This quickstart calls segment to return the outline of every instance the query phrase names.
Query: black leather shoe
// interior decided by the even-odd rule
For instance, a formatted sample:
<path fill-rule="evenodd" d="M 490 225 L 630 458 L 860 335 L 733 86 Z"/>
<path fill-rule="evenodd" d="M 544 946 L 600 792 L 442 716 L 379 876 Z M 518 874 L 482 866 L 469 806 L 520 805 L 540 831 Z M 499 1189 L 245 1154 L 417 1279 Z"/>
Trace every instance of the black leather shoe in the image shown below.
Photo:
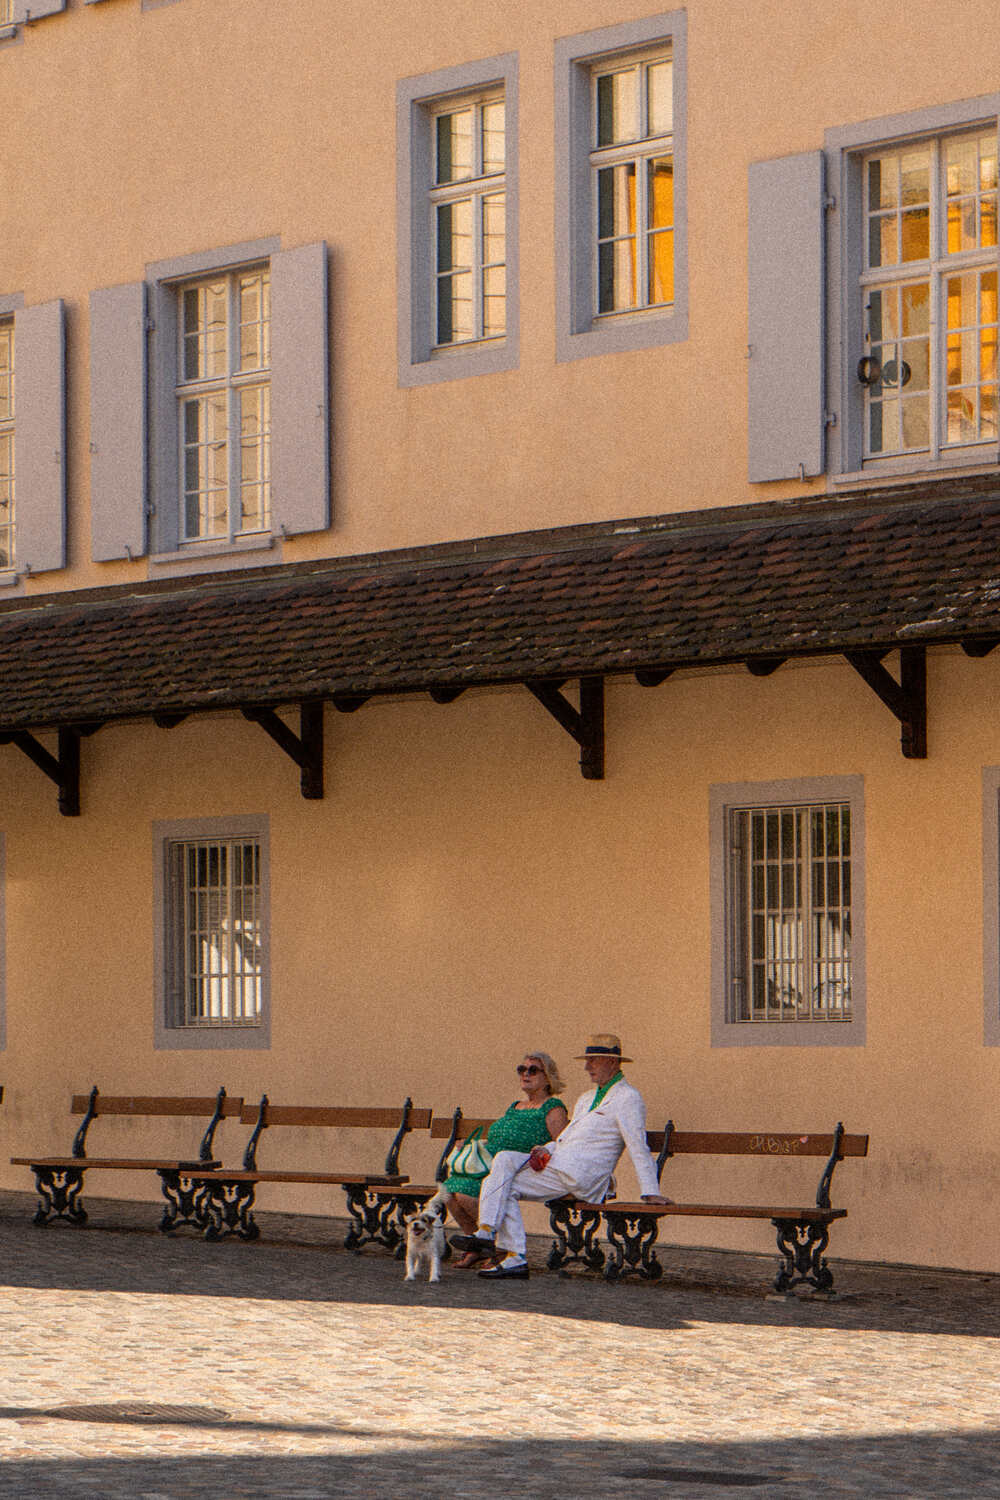
<path fill-rule="evenodd" d="M 490 1258 L 495 1252 L 495 1245 L 492 1239 L 488 1240 L 474 1235 L 453 1235 L 449 1242 L 452 1248 L 467 1253 L 475 1254 L 479 1259 Z"/>
<path fill-rule="evenodd" d="M 530 1274 L 529 1266 L 526 1263 L 510 1267 L 502 1264 L 498 1266 L 482 1270 L 477 1273 L 479 1277 L 493 1279 L 528 1279 Z"/>

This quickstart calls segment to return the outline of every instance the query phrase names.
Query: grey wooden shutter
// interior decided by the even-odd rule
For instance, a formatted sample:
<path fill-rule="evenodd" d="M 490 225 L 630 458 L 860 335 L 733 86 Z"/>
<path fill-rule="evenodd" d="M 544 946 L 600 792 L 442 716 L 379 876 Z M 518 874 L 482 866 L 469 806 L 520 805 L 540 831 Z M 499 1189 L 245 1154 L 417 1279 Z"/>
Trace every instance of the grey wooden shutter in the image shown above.
<path fill-rule="evenodd" d="M 139 282 L 94 291 L 90 298 L 91 531 L 93 559 L 100 561 L 139 556 L 146 551 L 146 373 L 145 284 Z"/>
<path fill-rule="evenodd" d="M 13 20 L 17 23 L 36 20 L 63 11 L 66 5 L 66 0 L 14 0 L 13 9 Z"/>
<path fill-rule="evenodd" d="M 748 255 L 749 301 L 749 389 L 748 434 L 749 480 L 762 481 L 819 475 L 824 469 L 824 228 L 823 153 L 817 151 L 750 164 Z"/>
<path fill-rule="evenodd" d="M 329 525 L 329 379 L 327 281 L 327 246 L 321 242 L 274 254 L 271 259 L 271 477 L 275 531 L 291 534 L 323 530 Z"/>
<path fill-rule="evenodd" d="M 65 567 L 65 360 L 64 311 L 61 299 L 18 311 L 15 315 L 15 561 L 17 569 L 39 572 Z"/>

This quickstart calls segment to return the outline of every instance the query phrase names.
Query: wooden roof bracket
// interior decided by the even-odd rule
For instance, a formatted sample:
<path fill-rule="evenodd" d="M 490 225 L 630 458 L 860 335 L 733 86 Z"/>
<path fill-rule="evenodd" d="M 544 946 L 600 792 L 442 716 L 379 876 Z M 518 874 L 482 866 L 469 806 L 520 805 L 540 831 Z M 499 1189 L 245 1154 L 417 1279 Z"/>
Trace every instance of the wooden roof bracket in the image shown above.
<path fill-rule="evenodd" d="M 0 735 L 0 744 L 14 744 L 57 786 L 59 812 L 65 816 L 79 816 L 81 811 L 80 796 L 80 739 L 82 734 L 93 732 L 97 726 L 63 727 L 57 731 L 57 753 L 54 757 L 29 731 L 21 731 Z"/>
<path fill-rule="evenodd" d="M 850 651 L 844 653 L 846 659 L 901 723 L 901 747 L 903 756 L 910 759 L 922 759 L 927 757 L 926 705 L 926 646 L 905 646 L 900 649 L 900 677 L 898 682 L 881 663 L 886 651 Z"/>
<path fill-rule="evenodd" d="M 299 703 L 300 732 L 297 736 L 273 709 L 248 706 L 242 707 L 241 712 L 248 721 L 258 724 L 293 761 L 301 770 L 300 782 L 302 797 L 308 800 L 321 800 L 324 795 L 324 705 L 322 700 L 307 700 Z"/>
<path fill-rule="evenodd" d="M 579 679 L 579 711 L 563 695 L 558 684 L 540 681 L 527 681 L 524 685 L 580 747 L 580 766 L 583 777 L 588 780 L 600 780 L 604 778 L 605 765 L 604 744 L 605 735 L 604 694 L 604 679 L 600 676 L 586 676 Z"/>

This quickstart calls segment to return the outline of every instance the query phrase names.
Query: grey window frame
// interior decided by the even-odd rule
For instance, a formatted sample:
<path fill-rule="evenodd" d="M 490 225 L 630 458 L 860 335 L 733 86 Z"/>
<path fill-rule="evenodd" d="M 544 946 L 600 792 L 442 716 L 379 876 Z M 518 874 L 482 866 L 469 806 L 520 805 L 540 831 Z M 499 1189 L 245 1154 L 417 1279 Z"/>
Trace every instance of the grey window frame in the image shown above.
<path fill-rule="evenodd" d="M 269 1050 L 271 1043 L 270 951 L 271 947 L 269 821 L 267 814 L 257 816 L 205 818 L 153 822 L 154 1042 L 155 1050 Z M 171 848 L 180 842 L 253 838 L 260 847 L 260 890 L 262 941 L 261 1015 L 257 1023 L 187 1026 L 176 1022 L 173 1010 L 172 988 L 174 967 L 172 913 L 175 894 L 171 891 L 169 863 Z"/>
<path fill-rule="evenodd" d="M 876 149 L 992 124 L 1000 128 L 1000 92 L 932 107 L 868 120 L 826 131 L 824 138 L 827 201 L 826 244 L 826 382 L 830 415 L 827 443 L 827 469 L 836 485 L 914 473 L 931 473 L 992 466 L 1000 457 L 1000 444 L 988 443 L 965 451 L 950 449 L 935 459 L 923 453 L 863 459 L 863 389 L 855 373 L 863 353 L 860 280 L 862 267 L 862 161 Z M 1000 269 L 1000 245 L 996 254 Z"/>
<path fill-rule="evenodd" d="M 864 778 L 850 775 L 787 780 L 712 785 L 709 794 L 711 945 L 711 1043 L 713 1047 L 796 1046 L 864 1046 L 866 1037 Z M 728 1006 L 731 974 L 732 888 L 729 831 L 730 814 L 734 809 L 827 804 L 848 802 L 851 812 L 852 937 L 851 942 L 852 1018 L 844 1021 L 738 1022 L 730 1021 Z"/>
<path fill-rule="evenodd" d="M 555 46 L 556 361 L 561 362 L 595 355 L 657 347 L 688 338 L 686 76 L 686 11 L 678 10 L 558 40 Z M 644 307 L 610 316 L 596 313 L 594 272 L 596 208 L 594 204 L 591 159 L 595 141 L 591 80 L 595 66 L 651 50 L 659 45 L 670 49 L 673 65 L 674 258 L 674 303 L 666 307 Z"/>
<path fill-rule="evenodd" d="M 396 84 L 398 273 L 397 306 L 398 384 L 406 388 L 512 370 L 519 365 L 518 145 L 518 57 L 515 52 L 401 80 Z M 429 205 L 433 157 L 433 120 L 443 104 L 451 100 L 458 104 L 464 95 L 478 95 L 492 87 L 502 89 L 505 105 L 506 331 L 504 337 L 471 345 L 435 348 L 432 285 L 433 239 Z"/>
<path fill-rule="evenodd" d="M 982 776 L 983 915 L 984 1041 L 986 1047 L 1000 1047 L 1000 766 L 983 767 Z"/>

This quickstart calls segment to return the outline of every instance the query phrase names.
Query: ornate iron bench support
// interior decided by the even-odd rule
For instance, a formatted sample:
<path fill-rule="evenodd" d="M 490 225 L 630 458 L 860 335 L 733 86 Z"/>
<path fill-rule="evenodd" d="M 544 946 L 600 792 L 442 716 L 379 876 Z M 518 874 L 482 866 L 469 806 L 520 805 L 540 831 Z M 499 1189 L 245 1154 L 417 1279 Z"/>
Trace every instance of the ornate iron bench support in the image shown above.
<path fill-rule="evenodd" d="M 615 1281 L 626 1275 L 634 1273 L 647 1280 L 658 1280 L 662 1275 L 662 1267 L 655 1252 L 659 1223 L 658 1217 L 646 1214 L 605 1209 L 604 1216 L 607 1239 L 614 1254 L 604 1271 L 605 1280 Z"/>
<path fill-rule="evenodd" d="M 549 1201 L 550 1223 L 554 1238 L 547 1260 L 549 1270 L 563 1270 L 570 1264 L 581 1262 L 592 1270 L 599 1271 L 604 1267 L 606 1258 L 603 1250 L 594 1240 L 602 1222 L 600 1210 L 581 1207 L 571 1199 L 563 1198 Z"/>
<path fill-rule="evenodd" d="M 405 1241 L 405 1232 L 401 1226 L 401 1215 L 397 1210 L 397 1199 L 393 1197 L 379 1197 L 362 1184 L 345 1185 L 347 1208 L 351 1223 L 344 1241 L 346 1249 L 359 1253 L 363 1246 L 370 1243 L 379 1244 L 393 1252 L 399 1252 Z"/>
<path fill-rule="evenodd" d="M 821 1222 L 780 1219 L 773 1219 L 772 1223 L 777 1231 L 777 1246 L 782 1258 L 774 1284 L 775 1291 L 782 1294 L 801 1284 L 810 1284 L 816 1291 L 829 1292 L 833 1290 L 833 1276 L 823 1255 L 829 1240 L 829 1225 Z"/>
<path fill-rule="evenodd" d="M 204 1238 L 209 1241 L 216 1241 L 233 1234 L 247 1241 L 257 1240 L 260 1231 L 251 1211 L 255 1200 L 255 1182 L 221 1179 L 210 1183 L 203 1181 L 198 1185 L 201 1189 L 193 1206 L 196 1216 L 194 1222 L 203 1228 Z"/>
<path fill-rule="evenodd" d="M 208 1220 L 204 1204 L 207 1188 L 203 1181 L 192 1182 L 181 1169 L 157 1168 L 157 1174 L 161 1180 L 162 1193 L 166 1203 L 159 1226 L 161 1232 L 168 1233 L 180 1225 L 187 1224 L 202 1231 L 206 1228 Z"/>
<path fill-rule="evenodd" d="M 37 1225 L 42 1225 L 54 1218 L 63 1218 L 80 1225 L 87 1223 L 88 1215 L 79 1200 L 83 1185 L 84 1165 L 79 1168 L 60 1168 L 37 1166 L 32 1167 L 40 1200 L 32 1221 Z"/>

